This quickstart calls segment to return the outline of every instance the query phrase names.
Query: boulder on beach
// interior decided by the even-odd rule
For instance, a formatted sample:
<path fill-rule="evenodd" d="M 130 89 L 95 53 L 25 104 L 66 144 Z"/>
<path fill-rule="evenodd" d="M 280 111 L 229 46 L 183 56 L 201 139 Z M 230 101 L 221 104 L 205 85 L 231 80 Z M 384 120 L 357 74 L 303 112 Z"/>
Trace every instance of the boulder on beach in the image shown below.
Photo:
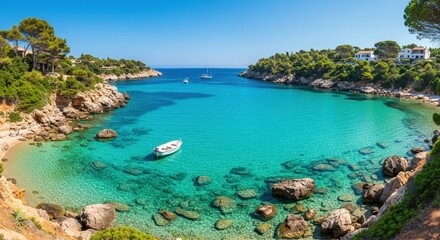
<path fill-rule="evenodd" d="M 393 156 L 386 158 L 383 164 L 382 168 L 382 172 L 384 176 L 388 176 L 393 177 L 397 176 L 398 173 L 402 171 L 406 171 L 409 167 L 409 165 L 407 159 L 396 155 L 393 155 Z"/>
<path fill-rule="evenodd" d="M 286 218 L 279 228 L 278 235 L 277 237 L 283 239 L 298 239 L 303 237 L 306 233 L 308 229 L 308 225 L 301 215 L 288 214 Z"/>
<path fill-rule="evenodd" d="M 272 185 L 272 195 L 277 197 L 281 197 L 290 200 L 295 200 L 295 201 L 303 199 L 310 197 L 313 193 L 316 187 L 315 181 L 310 178 L 304 178 L 300 179 L 294 179 L 280 182 Z"/>
<path fill-rule="evenodd" d="M 277 208 L 275 205 L 271 204 L 266 204 L 268 205 L 263 205 L 256 208 L 255 212 L 255 216 L 264 221 L 272 219 L 277 213 Z"/>
<path fill-rule="evenodd" d="M 348 210 L 344 209 L 339 209 L 330 213 L 324 220 L 321 224 L 321 231 L 324 233 L 331 233 L 336 237 L 344 236 L 346 234 L 354 230 L 354 228 L 352 224 L 351 216 Z"/>
<path fill-rule="evenodd" d="M 61 206 L 53 204 L 40 204 L 35 208 L 45 210 L 50 218 L 51 219 L 57 219 L 63 217 L 65 212 L 64 208 L 61 207 Z"/>
<path fill-rule="evenodd" d="M 105 129 L 98 132 L 99 133 L 95 136 L 99 139 L 108 139 L 115 138 L 119 135 L 114 130 L 110 129 Z"/>
<path fill-rule="evenodd" d="M 85 207 L 80 214 L 80 218 L 83 223 L 86 227 L 91 228 L 97 230 L 103 230 L 110 227 L 113 227 L 116 221 L 116 212 L 115 207 L 109 204 L 97 204 L 91 205 Z"/>

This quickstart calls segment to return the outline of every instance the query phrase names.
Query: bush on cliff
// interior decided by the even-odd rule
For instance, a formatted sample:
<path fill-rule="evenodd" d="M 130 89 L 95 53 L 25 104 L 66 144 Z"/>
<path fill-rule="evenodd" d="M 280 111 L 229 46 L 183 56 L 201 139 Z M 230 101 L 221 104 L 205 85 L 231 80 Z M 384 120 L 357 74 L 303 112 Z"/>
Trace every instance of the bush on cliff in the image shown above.
<path fill-rule="evenodd" d="M 11 112 L 9 115 L 10 122 L 18 122 L 22 121 L 22 118 L 19 113 L 15 112 Z"/>
<path fill-rule="evenodd" d="M 117 227 L 115 228 L 109 228 L 98 232 L 94 235 L 92 236 L 91 240 L 156 240 L 158 239 L 148 234 L 144 233 L 139 230 L 129 227 Z"/>
<path fill-rule="evenodd" d="M 1 162 L 0 164 L 0 178 L 2 175 L 3 169 L 3 165 Z"/>

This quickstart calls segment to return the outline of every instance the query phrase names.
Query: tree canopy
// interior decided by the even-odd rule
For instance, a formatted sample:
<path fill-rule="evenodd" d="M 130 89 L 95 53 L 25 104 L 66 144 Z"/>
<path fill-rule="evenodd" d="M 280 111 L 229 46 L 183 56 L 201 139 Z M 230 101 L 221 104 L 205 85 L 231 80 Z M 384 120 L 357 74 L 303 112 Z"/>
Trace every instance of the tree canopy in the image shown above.
<path fill-rule="evenodd" d="M 400 50 L 400 47 L 398 43 L 394 41 L 388 40 L 386 41 L 382 41 L 375 44 L 376 49 L 374 52 L 379 58 L 380 59 L 388 59 L 397 58 L 398 54 Z"/>
<path fill-rule="evenodd" d="M 405 21 L 405 25 L 409 28 L 410 33 L 416 34 L 419 39 L 425 38 L 433 41 L 440 42 L 440 0 L 411 0 L 407 7 L 405 9 L 404 17 Z"/>

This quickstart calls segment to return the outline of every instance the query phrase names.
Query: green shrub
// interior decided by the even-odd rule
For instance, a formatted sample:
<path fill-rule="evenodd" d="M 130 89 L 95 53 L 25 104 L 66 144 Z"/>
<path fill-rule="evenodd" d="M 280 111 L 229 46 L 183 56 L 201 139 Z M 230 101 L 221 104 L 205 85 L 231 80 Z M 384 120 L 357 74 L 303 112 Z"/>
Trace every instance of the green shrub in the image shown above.
<path fill-rule="evenodd" d="M 21 115 L 17 112 L 12 112 L 9 114 L 9 118 L 11 122 L 18 122 L 22 121 L 22 119 Z"/>
<path fill-rule="evenodd" d="M 42 229 L 41 223 L 36 220 L 36 219 L 32 217 L 31 219 L 30 219 L 35 226 L 40 230 Z"/>
<path fill-rule="evenodd" d="M 0 176 L 1 178 L 4 168 L 3 170 L 3 165 L 4 164 L 0 163 Z"/>
<path fill-rule="evenodd" d="M 440 153 L 440 141 L 436 141 L 430 153 L 432 155 L 439 155 Z"/>
<path fill-rule="evenodd" d="M 109 228 L 98 232 L 94 235 L 93 235 L 91 239 L 94 240 L 155 240 L 158 239 L 148 234 L 144 233 L 139 230 L 133 228 L 127 227 L 117 227 L 115 228 Z"/>

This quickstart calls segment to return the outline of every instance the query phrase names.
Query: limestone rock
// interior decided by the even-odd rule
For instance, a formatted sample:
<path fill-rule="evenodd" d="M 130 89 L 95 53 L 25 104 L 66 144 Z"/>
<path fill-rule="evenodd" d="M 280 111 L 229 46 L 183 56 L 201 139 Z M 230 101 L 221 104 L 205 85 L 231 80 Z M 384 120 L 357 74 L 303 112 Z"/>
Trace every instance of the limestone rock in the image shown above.
<path fill-rule="evenodd" d="M 390 176 L 392 177 L 397 176 L 398 173 L 402 171 L 406 171 L 408 168 L 409 167 L 408 162 L 406 158 L 402 158 L 396 155 L 392 155 L 394 156 L 389 157 L 384 161 L 382 169 L 382 172 L 384 176 Z"/>
<path fill-rule="evenodd" d="M 229 219 L 219 219 L 215 224 L 215 228 L 218 230 L 223 230 L 229 228 L 233 225 L 234 221 Z"/>
<path fill-rule="evenodd" d="M 380 196 L 379 203 L 381 204 L 385 203 L 385 202 L 391 195 L 393 193 L 399 188 L 405 185 L 406 185 L 411 174 L 410 172 L 399 172 L 399 174 L 395 177 L 391 179 L 386 183 Z"/>
<path fill-rule="evenodd" d="M 263 205 L 256 208 L 255 213 L 256 216 L 262 220 L 264 220 L 264 221 L 272 219 L 277 214 L 277 210 L 278 211 L 276 206 L 272 204 L 266 204 L 268 205 Z"/>
<path fill-rule="evenodd" d="M 313 193 L 316 186 L 315 181 L 310 178 L 304 178 L 302 179 L 296 179 L 279 182 L 272 185 L 272 194 L 273 196 L 285 198 L 291 200 L 299 200 L 304 199 L 310 197 Z"/>
<path fill-rule="evenodd" d="M 63 232 L 72 237 L 77 238 L 80 236 L 80 231 L 81 233 L 82 228 L 81 224 L 76 219 L 72 218 L 64 218 L 63 220 L 59 222 L 62 232 Z"/>
<path fill-rule="evenodd" d="M 331 212 L 325 219 L 323 223 L 322 221 L 321 227 L 321 231 L 325 233 L 333 233 L 334 236 L 337 237 L 343 236 L 348 233 L 354 230 L 354 227 L 352 226 L 352 222 L 350 214 L 346 209 L 341 209 Z"/>
<path fill-rule="evenodd" d="M 113 227 L 116 221 L 116 211 L 114 206 L 110 204 L 96 204 L 94 205 L 90 205 L 85 207 L 80 214 L 80 218 L 83 223 L 86 227 L 94 229 L 99 231 L 111 227 Z"/>
<path fill-rule="evenodd" d="M 412 170 L 416 170 L 421 168 L 424 163 L 426 163 L 427 153 L 425 150 L 424 152 L 422 152 L 415 154 L 416 155 L 412 158 L 410 168 Z"/>
<path fill-rule="evenodd" d="M 107 201 L 105 202 L 104 203 L 104 204 L 108 204 L 112 205 L 115 209 L 116 211 L 120 212 L 124 212 L 129 211 L 129 206 L 125 204 L 120 202 Z"/>
<path fill-rule="evenodd" d="M 308 223 L 304 220 L 302 216 L 298 215 L 288 214 L 288 215 L 284 221 L 279 228 L 278 237 L 279 238 L 285 239 L 302 238 L 306 232 L 308 227 Z"/>
<path fill-rule="evenodd" d="M 117 137 L 118 135 L 115 130 L 109 129 L 105 129 L 103 130 L 102 130 L 95 136 L 99 139 L 109 139 Z"/>

